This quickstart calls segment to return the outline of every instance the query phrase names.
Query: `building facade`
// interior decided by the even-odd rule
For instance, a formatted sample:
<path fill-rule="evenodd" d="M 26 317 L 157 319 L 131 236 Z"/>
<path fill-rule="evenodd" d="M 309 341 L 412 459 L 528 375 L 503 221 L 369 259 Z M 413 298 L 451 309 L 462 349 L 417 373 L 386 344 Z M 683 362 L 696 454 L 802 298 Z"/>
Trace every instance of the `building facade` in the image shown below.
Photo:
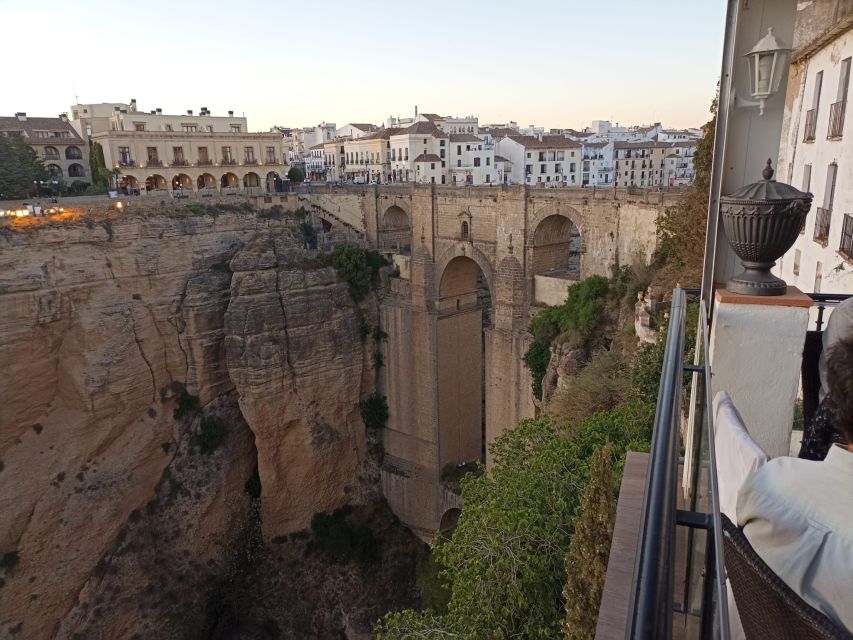
<path fill-rule="evenodd" d="M 786 103 L 786 125 L 783 130 L 776 177 L 814 195 L 812 206 L 802 230 L 792 249 L 778 261 L 774 271 L 788 283 L 806 292 L 853 293 L 853 154 L 853 146 L 850 142 L 849 120 L 846 116 L 853 49 L 853 31 L 848 30 L 840 34 L 820 33 L 799 42 L 796 38 Z"/>
<path fill-rule="evenodd" d="M 20 112 L 11 117 L 0 117 L 0 133 L 6 134 L 19 135 L 32 147 L 51 175 L 51 181 L 57 181 L 51 186 L 58 186 L 60 182 L 68 187 L 75 182 L 91 183 L 89 160 L 89 145 L 72 126 L 66 113 L 57 118 L 28 117 L 26 113 Z"/>
<path fill-rule="evenodd" d="M 512 135 L 499 138 L 496 143 L 495 153 L 508 161 L 510 168 L 509 176 L 504 179 L 509 184 L 523 184 L 541 186 L 581 186 L 583 148 L 580 143 L 559 135 L 541 135 L 536 136 Z"/>
<path fill-rule="evenodd" d="M 696 147 L 695 140 L 673 142 L 660 142 L 656 141 L 628 142 L 618 141 L 614 143 L 614 153 L 615 185 L 625 187 L 661 188 L 676 187 L 691 184 L 695 173 L 693 163 Z"/>
<path fill-rule="evenodd" d="M 197 116 L 191 110 L 184 115 L 163 114 L 160 109 L 147 113 L 138 111 L 132 104 L 128 109 L 117 107 L 108 119 L 94 118 L 87 123 L 81 121 L 80 126 L 91 127 L 93 141 L 102 144 L 107 169 L 117 169 L 119 173 L 113 186 L 123 193 L 141 194 L 155 192 L 199 192 L 203 194 L 244 192 L 255 193 L 281 190 L 286 173 L 282 135 L 278 132 L 249 133 L 246 117 L 234 117 L 231 112 L 225 117 L 214 116 L 204 107 Z"/>

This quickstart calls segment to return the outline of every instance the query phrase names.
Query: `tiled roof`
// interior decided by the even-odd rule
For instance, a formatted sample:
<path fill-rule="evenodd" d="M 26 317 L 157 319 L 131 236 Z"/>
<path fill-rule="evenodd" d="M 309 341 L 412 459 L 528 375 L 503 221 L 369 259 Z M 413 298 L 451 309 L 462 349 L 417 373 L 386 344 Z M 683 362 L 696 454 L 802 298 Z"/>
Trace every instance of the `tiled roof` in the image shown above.
<path fill-rule="evenodd" d="M 422 113 L 420 115 L 430 121 L 439 120 L 443 118 L 437 114 L 429 113 Z"/>
<path fill-rule="evenodd" d="M 440 162 L 441 158 L 435 154 L 431 154 L 423 153 L 414 159 L 414 163 L 425 162 Z"/>
<path fill-rule="evenodd" d="M 353 127 L 366 132 L 371 132 L 376 130 L 379 128 L 375 125 L 366 123 L 349 123 L 348 127 L 349 126 Z"/>
<path fill-rule="evenodd" d="M 462 133 L 463 134 L 449 134 L 450 142 L 475 142 L 482 143 L 482 139 L 475 135 Z"/>
<path fill-rule="evenodd" d="M 443 132 L 431 122 L 427 121 L 420 121 L 398 132 L 401 135 L 431 135 L 438 138 L 445 138 L 449 135 Z"/>
<path fill-rule="evenodd" d="M 495 162 L 510 162 L 509 160 L 501 156 L 497 155 L 496 154 L 494 158 Z"/>
<path fill-rule="evenodd" d="M 60 118 L 27 117 L 24 121 L 20 120 L 15 116 L 9 117 L 0 117 L 0 131 L 15 132 L 21 132 L 26 138 L 29 144 L 41 144 L 45 145 L 58 144 L 83 144 L 83 141 L 71 125 Z M 39 138 L 34 135 L 36 130 L 47 131 L 66 131 L 70 135 L 61 138 L 57 137 Z"/>
<path fill-rule="evenodd" d="M 391 136 L 399 134 L 403 132 L 403 129 L 391 127 L 383 129 L 369 136 L 366 136 L 355 140 L 352 142 L 358 142 L 366 140 L 374 140 L 381 139 L 388 140 Z"/>
<path fill-rule="evenodd" d="M 548 135 L 542 136 L 541 141 L 538 137 L 519 135 L 512 135 L 507 137 L 528 149 L 556 149 L 581 148 L 581 144 L 575 141 L 566 138 L 562 136 L 552 136 Z"/>
<path fill-rule="evenodd" d="M 597 148 L 602 148 L 607 146 L 609 142 L 584 142 L 583 145 L 584 147 Z"/>
<path fill-rule="evenodd" d="M 493 128 L 489 128 L 488 132 L 495 138 L 500 137 L 506 137 L 514 135 L 519 135 L 517 130 L 511 128 L 505 127 L 495 127 Z"/>
<path fill-rule="evenodd" d="M 683 145 L 688 141 L 670 142 L 644 141 L 637 142 L 618 141 L 614 143 L 614 149 L 640 149 L 663 148 L 671 148 L 675 146 L 679 146 Z"/>

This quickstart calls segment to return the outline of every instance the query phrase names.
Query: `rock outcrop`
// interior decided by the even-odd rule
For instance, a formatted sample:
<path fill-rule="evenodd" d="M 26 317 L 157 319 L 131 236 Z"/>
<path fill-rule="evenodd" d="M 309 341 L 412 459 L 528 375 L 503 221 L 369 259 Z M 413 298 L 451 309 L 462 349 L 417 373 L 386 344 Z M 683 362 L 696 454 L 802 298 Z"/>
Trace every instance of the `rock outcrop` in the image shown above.
<path fill-rule="evenodd" d="M 0 566 L 0 637 L 31 638 L 70 637 L 93 625 L 107 601 L 114 603 L 113 622 L 100 628 L 101 637 L 125 637 L 142 608 L 120 601 L 122 586 L 108 576 L 126 577 L 128 591 L 160 588 L 144 567 L 177 559 L 160 555 L 167 540 L 204 533 L 196 542 L 173 545 L 187 563 L 214 563 L 195 577 L 217 574 L 225 547 L 237 537 L 247 502 L 238 496 L 257 459 L 262 486 L 261 519 L 268 535 L 281 535 L 308 525 L 313 512 L 337 507 L 364 495 L 357 478 L 365 446 L 357 403 L 370 382 L 354 305 L 332 271 L 307 264 L 293 230 L 284 222 L 251 214 L 195 216 L 163 209 L 162 214 L 118 220 L 101 217 L 0 234 Z M 196 465 L 194 471 L 174 469 L 189 454 L 198 421 L 174 419 L 175 393 L 185 386 L 206 411 L 221 411 L 232 422 L 227 448 Z M 192 499 L 173 515 L 176 529 L 165 529 L 156 517 L 163 491 L 172 491 L 165 473 L 178 477 Z M 119 556 L 138 559 L 130 569 L 115 554 L 135 538 L 140 545 L 152 534 L 159 541 L 146 557 L 124 550 Z"/>

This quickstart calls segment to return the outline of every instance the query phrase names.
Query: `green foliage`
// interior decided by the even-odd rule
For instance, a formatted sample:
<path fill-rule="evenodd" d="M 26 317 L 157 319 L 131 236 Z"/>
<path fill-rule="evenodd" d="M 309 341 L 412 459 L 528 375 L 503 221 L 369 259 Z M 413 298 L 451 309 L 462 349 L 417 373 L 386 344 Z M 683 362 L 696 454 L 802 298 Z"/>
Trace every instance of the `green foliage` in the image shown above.
<path fill-rule="evenodd" d="M 590 476 L 581 498 L 580 512 L 566 558 L 566 571 L 567 579 L 563 592 L 565 604 L 565 617 L 563 628 L 566 640 L 593 640 L 605 578 L 616 511 L 615 480 L 611 467 L 612 454 L 610 444 L 594 452 L 590 466 Z"/>
<path fill-rule="evenodd" d="M 93 142 L 91 146 L 89 159 L 90 167 L 90 173 L 92 177 L 92 187 L 101 189 L 106 192 L 108 185 L 107 179 L 108 173 L 106 168 L 104 155 L 102 145 L 97 142 Z"/>
<path fill-rule="evenodd" d="M 0 199 L 26 198 L 35 192 L 33 180 L 45 180 L 49 179 L 49 173 L 33 148 L 29 146 L 21 135 L 17 134 L 0 135 Z"/>
<path fill-rule="evenodd" d="M 524 361 L 531 373 L 533 381 L 533 392 L 536 398 L 541 399 L 542 390 L 541 386 L 550 358 L 550 347 L 552 342 L 559 334 L 567 332 L 582 343 L 587 342 L 593 335 L 601 322 L 610 285 L 607 279 L 600 276 L 591 276 L 569 288 L 567 299 L 562 305 L 543 309 L 532 318 L 530 325 L 530 332 L 534 339 L 524 357 Z"/>
<path fill-rule="evenodd" d="M 16 567 L 20 559 L 18 550 L 13 550 L 4 553 L 0 558 L 0 569 L 7 571 L 11 571 Z"/>
<path fill-rule="evenodd" d="M 317 248 L 317 231 L 313 224 L 308 220 L 304 220 L 298 223 L 298 228 L 302 234 L 305 246 L 309 248 Z"/>
<path fill-rule="evenodd" d="M 422 608 L 439 614 L 446 613 L 451 594 L 448 582 L 442 574 L 444 567 L 434 559 L 433 554 L 429 554 L 416 565 L 416 582 L 421 593 L 421 600 Z"/>
<path fill-rule="evenodd" d="M 384 428 L 389 416 L 389 411 L 385 396 L 376 390 L 361 403 L 360 410 L 366 429 L 376 431 Z"/>
<path fill-rule="evenodd" d="M 477 462 L 466 462 L 459 464 L 451 462 L 444 465 L 440 474 L 440 482 L 451 491 L 457 494 L 461 493 L 461 480 L 469 474 L 481 475 L 485 468 Z"/>
<path fill-rule="evenodd" d="M 268 208 L 262 210 L 258 213 L 258 217 L 266 219 L 282 220 L 285 216 L 285 212 L 283 207 L 279 204 L 275 204 Z"/>
<path fill-rule="evenodd" d="M 256 499 L 260 498 L 262 488 L 258 466 L 256 465 L 251 476 L 247 480 L 244 485 L 244 492 L 251 498 Z"/>
<path fill-rule="evenodd" d="M 183 388 L 177 396 L 177 405 L 173 413 L 174 419 L 179 420 L 187 416 L 192 416 L 199 412 L 200 408 L 200 404 L 198 396 L 189 393 Z"/>
<path fill-rule="evenodd" d="M 335 563 L 346 563 L 352 561 L 367 563 L 376 559 L 379 551 L 379 542 L 367 525 L 363 524 L 352 526 L 348 523 L 347 518 L 348 509 L 340 508 L 330 514 L 324 513 L 315 513 L 311 522 L 311 530 L 314 536 L 312 547 L 319 549 Z"/>
<path fill-rule="evenodd" d="M 463 638 L 555 638 L 560 632 L 564 608 L 560 598 L 565 580 L 565 555 L 568 550 L 592 455 L 610 441 L 610 462 L 619 464 L 629 446 L 649 442 L 654 407 L 637 401 L 622 404 L 607 412 L 596 413 L 566 431 L 547 416 L 522 422 L 516 429 L 505 432 L 491 446 L 493 466 L 490 474 L 462 480 L 462 496 L 465 507 L 451 540 L 435 539 L 432 545 L 436 560 L 446 566 L 446 575 L 452 587 L 446 615 L 406 611 L 386 616 L 379 628 L 378 638 L 447 637 L 454 633 Z"/>
<path fill-rule="evenodd" d="M 300 183 L 305 180 L 305 175 L 303 170 L 298 167 L 294 166 L 288 170 L 287 177 L 291 182 Z"/>
<path fill-rule="evenodd" d="M 195 441 L 198 446 L 201 453 L 205 455 L 210 455 L 225 442 L 228 432 L 228 427 L 222 419 L 216 416 L 207 416 L 202 419 L 199 432 L 196 436 Z"/>
<path fill-rule="evenodd" d="M 566 385 L 555 393 L 550 408 L 556 415 L 573 423 L 597 412 L 608 410 L 627 399 L 631 380 L 625 375 L 626 369 L 625 364 L 619 354 L 610 350 L 602 349 L 595 352 L 590 360 L 579 373 L 570 377 Z"/>
<path fill-rule="evenodd" d="M 352 244 L 345 243 L 337 246 L 331 254 L 321 254 L 318 258 L 322 264 L 328 264 L 334 268 L 339 278 L 347 282 L 350 295 L 355 302 L 360 302 L 379 282 L 379 269 L 388 264 L 380 253 L 374 250 L 365 249 Z"/>

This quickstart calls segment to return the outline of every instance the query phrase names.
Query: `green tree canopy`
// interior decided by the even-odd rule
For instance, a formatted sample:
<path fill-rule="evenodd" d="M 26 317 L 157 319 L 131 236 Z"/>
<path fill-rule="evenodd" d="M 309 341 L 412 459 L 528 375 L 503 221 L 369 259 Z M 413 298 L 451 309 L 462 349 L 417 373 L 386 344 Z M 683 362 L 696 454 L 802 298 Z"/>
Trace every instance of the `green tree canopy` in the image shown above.
<path fill-rule="evenodd" d="M 287 177 L 291 182 L 295 182 L 299 183 L 305 180 L 305 175 L 303 170 L 298 167 L 294 166 L 288 170 Z"/>
<path fill-rule="evenodd" d="M 107 181 L 108 172 L 106 168 L 104 155 L 102 146 L 97 142 L 93 142 L 90 153 L 90 171 L 92 178 L 92 184 L 98 187 L 107 188 Z"/>
<path fill-rule="evenodd" d="M 12 134 L 7 136 L 0 135 L 0 199 L 26 198 L 34 192 L 33 180 L 45 180 L 49 179 L 49 173 L 36 153 L 20 135 Z"/>

